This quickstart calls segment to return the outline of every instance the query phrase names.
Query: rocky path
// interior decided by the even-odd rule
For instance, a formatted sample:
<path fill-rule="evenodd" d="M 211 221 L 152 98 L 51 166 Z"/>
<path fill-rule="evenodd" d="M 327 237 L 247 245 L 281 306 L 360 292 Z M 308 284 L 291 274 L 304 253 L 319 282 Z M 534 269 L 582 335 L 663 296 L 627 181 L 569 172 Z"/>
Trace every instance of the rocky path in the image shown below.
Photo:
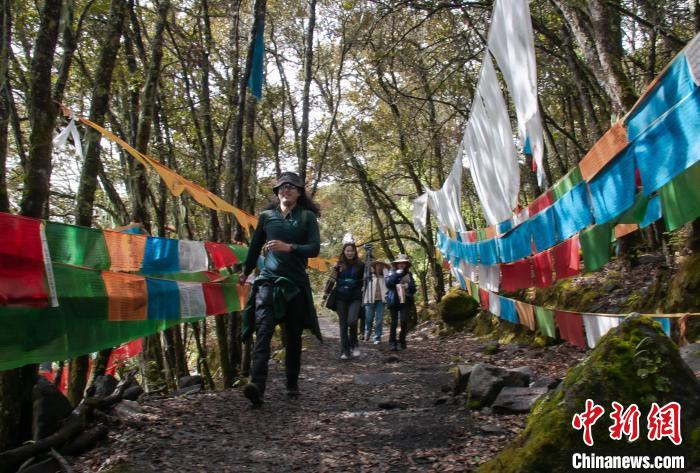
<path fill-rule="evenodd" d="M 546 349 L 512 348 L 489 355 L 483 353 L 484 342 L 465 334 L 438 340 L 429 335 L 431 326 L 422 326 L 408 338 L 408 350 L 390 353 L 385 339 L 381 345 L 361 344 L 361 357 L 347 361 L 339 360 L 336 323 L 327 317 L 321 317 L 325 343 L 320 345 L 313 337 L 305 335 L 302 372 L 300 381 L 301 397 L 288 400 L 285 395 L 283 366 L 272 361 L 264 407 L 253 410 L 238 389 L 138 402 L 144 413 L 139 422 L 113 428 L 108 442 L 71 461 L 75 470 L 82 472 L 228 471 L 232 472 L 333 471 L 341 472 L 472 471 L 481 463 L 498 452 L 524 425 L 525 415 L 495 416 L 489 410 L 467 411 L 463 398 L 450 396 L 451 376 L 447 370 L 455 363 L 484 361 L 502 366 L 531 366 L 538 376 L 562 376 L 568 366 L 583 356 L 583 351 L 564 345 Z"/>

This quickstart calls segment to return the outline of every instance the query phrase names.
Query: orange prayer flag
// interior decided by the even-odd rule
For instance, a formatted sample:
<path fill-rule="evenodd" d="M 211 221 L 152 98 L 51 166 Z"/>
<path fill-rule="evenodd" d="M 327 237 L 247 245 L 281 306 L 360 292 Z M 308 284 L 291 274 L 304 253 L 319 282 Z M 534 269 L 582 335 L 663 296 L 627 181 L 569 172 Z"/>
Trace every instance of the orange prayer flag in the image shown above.
<path fill-rule="evenodd" d="M 104 230 L 103 233 L 111 261 L 111 271 L 140 271 L 144 255 L 147 238 L 147 235 L 127 234 L 108 230 Z"/>
<path fill-rule="evenodd" d="M 515 301 L 516 306 L 516 310 L 518 314 L 520 323 L 526 326 L 531 329 L 529 330 L 535 331 L 536 328 L 535 321 L 534 309 L 532 305 L 519 301 Z"/>
<path fill-rule="evenodd" d="M 639 229 L 639 224 L 619 224 L 614 227 L 615 238 L 618 239 Z"/>
<path fill-rule="evenodd" d="M 618 121 L 600 138 L 579 163 L 581 174 L 584 180 L 589 181 L 613 159 L 618 154 L 627 146 L 627 132 L 621 121 Z"/>
<path fill-rule="evenodd" d="M 121 273 L 111 272 L 102 272 L 102 276 L 105 286 L 108 298 L 108 321 L 126 321 L 147 320 L 147 299 L 148 301 L 146 281 L 144 277 L 130 274 Z"/>

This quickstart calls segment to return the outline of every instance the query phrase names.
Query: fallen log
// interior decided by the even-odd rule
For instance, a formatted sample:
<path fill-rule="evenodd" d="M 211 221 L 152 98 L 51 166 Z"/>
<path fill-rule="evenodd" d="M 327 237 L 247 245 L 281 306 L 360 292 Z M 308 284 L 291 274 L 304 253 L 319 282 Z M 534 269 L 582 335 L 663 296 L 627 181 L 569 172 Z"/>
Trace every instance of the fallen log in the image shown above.
<path fill-rule="evenodd" d="M 119 383 L 113 393 L 103 398 L 85 397 L 64 422 L 59 431 L 45 438 L 0 453 L 0 473 L 10 473 L 16 471 L 18 466 L 30 458 L 46 452 L 53 448 L 58 449 L 86 430 L 95 410 L 104 410 L 119 402 L 122 398 L 123 392 L 134 382 L 136 370 L 131 370 Z"/>

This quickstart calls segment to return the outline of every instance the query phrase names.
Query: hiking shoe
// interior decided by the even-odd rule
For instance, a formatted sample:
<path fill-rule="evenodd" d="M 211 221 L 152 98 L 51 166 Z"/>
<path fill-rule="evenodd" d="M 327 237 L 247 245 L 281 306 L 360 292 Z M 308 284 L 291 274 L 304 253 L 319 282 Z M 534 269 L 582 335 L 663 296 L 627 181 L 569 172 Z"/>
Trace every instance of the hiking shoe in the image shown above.
<path fill-rule="evenodd" d="M 380 344 L 380 340 L 375 340 L 374 339 L 373 344 L 376 345 Z"/>
<path fill-rule="evenodd" d="M 349 357 L 346 353 L 342 353 L 344 354 L 341 354 L 340 358 L 341 360 L 345 360 L 349 359 Z"/>
<path fill-rule="evenodd" d="M 403 342 L 400 342 L 400 348 L 403 350 L 405 350 L 407 346 L 405 341 L 401 341 Z"/>
<path fill-rule="evenodd" d="M 250 400 L 253 406 L 257 407 L 263 404 L 263 399 L 262 394 L 258 386 L 253 383 L 249 383 L 244 386 L 243 391 L 243 395 Z"/>
<path fill-rule="evenodd" d="M 355 357 L 359 357 L 360 355 L 360 351 L 358 347 L 354 347 L 352 351 L 352 356 Z"/>
<path fill-rule="evenodd" d="M 287 386 L 286 391 L 287 397 L 294 398 L 299 396 L 300 395 L 300 391 L 298 385 L 293 385 L 295 386 Z"/>
<path fill-rule="evenodd" d="M 392 343 L 391 346 L 391 351 L 398 351 L 398 345 L 396 343 Z"/>

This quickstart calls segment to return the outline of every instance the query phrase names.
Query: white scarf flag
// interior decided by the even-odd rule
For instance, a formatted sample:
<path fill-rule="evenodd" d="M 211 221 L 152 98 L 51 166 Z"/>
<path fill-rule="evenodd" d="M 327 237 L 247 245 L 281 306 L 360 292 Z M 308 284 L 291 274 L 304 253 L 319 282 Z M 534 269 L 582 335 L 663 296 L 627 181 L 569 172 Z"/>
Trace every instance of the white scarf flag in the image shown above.
<path fill-rule="evenodd" d="M 454 162 L 450 173 L 442 187 L 436 191 L 428 191 L 429 201 L 429 205 L 436 216 L 440 225 L 456 232 L 461 231 L 465 229 L 461 213 L 461 193 L 462 161 L 459 152 Z"/>
<path fill-rule="evenodd" d="M 427 224 L 428 196 L 429 197 L 427 193 L 425 193 L 413 200 L 413 219 L 414 225 L 419 234 L 422 235 L 425 231 Z"/>
<path fill-rule="evenodd" d="M 481 74 L 472 106 L 470 119 L 466 127 L 462 143 L 464 158 L 464 165 L 469 168 L 473 180 L 488 224 L 493 225 L 510 218 L 516 205 L 520 184 L 520 176 L 515 148 L 507 109 L 490 55 L 487 50 L 484 59 Z"/>
<path fill-rule="evenodd" d="M 529 140 L 531 151 L 537 166 L 538 183 L 541 187 L 545 185 L 543 162 L 543 131 L 537 99 L 537 77 L 533 34 L 528 0 L 496 0 L 488 40 L 488 46 L 495 58 L 502 72 L 515 105 L 521 146 L 525 146 L 526 141 Z"/>

